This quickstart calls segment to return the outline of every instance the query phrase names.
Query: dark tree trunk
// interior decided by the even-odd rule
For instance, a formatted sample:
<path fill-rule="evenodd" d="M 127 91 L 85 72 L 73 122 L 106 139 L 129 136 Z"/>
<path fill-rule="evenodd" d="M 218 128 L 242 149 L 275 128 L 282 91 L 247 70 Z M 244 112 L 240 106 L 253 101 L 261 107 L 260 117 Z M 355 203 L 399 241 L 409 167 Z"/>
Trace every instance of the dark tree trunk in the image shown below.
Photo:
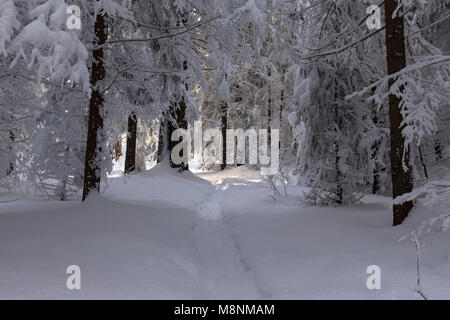
<path fill-rule="evenodd" d="M 167 121 L 167 136 L 169 156 L 169 163 L 172 168 L 177 168 L 180 172 L 189 170 L 188 163 L 183 161 L 181 164 L 176 164 L 172 162 L 171 153 L 173 149 L 180 141 L 172 141 L 171 138 L 173 132 L 178 128 L 188 130 L 188 125 L 186 119 L 186 102 L 183 96 L 179 103 L 174 103 L 171 110 L 171 118 L 175 121 Z M 186 157 L 188 160 L 189 155 L 180 154 L 181 157 Z"/>
<path fill-rule="evenodd" d="M 281 130 L 283 126 L 283 119 L 284 101 L 285 81 L 286 66 L 285 68 L 283 65 L 282 72 L 282 87 L 280 95 L 280 106 L 279 121 L 279 125 L 280 133 L 281 135 Z M 279 145 L 279 150 L 283 149 L 282 148 L 281 140 L 280 138 Z M 284 154 L 281 151 L 280 155 Z"/>
<path fill-rule="evenodd" d="M 383 140 L 376 140 L 371 148 L 372 152 L 372 159 L 374 162 L 373 172 L 372 173 L 373 175 L 372 194 L 380 194 L 382 191 L 382 185 L 383 181 L 382 178 L 386 169 L 384 162 L 377 161 L 377 156 L 379 155 Z M 372 112 L 372 121 L 376 128 L 381 128 L 385 129 L 385 118 L 384 114 L 378 117 L 378 109 L 374 104 Z M 372 94 L 375 94 L 375 88 L 372 89 Z"/>
<path fill-rule="evenodd" d="M 164 154 L 164 150 L 166 149 L 165 137 L 167 136 L 165 132 L 167 127 L 166 126 L 166 122 L 164 118 L 165 116 L 164 114 L 161 118 L 160 122 L 159 131 L 157 155 L 157 163 L 161 163 L 163 160 Z"/>
<path fill-rule="evenodd" d="M 436 161 L 438 161 L 442 160 L 443 156 L 443 145 L 439 139 L 435 139 L 434 142 L 434 147 L 435 157 Z"/>
<path fill-rule="evenodd" d="M 14 170 L 14 162 L 11 160 L 9 160 L 9 168 L 7 170 L 6 175 L 10 175 Z M 11 142 L 11 144 L 13 143 L 15 142 L 15 136 L 13 131 L 11 129 L 9 132 L 9 138 Z M 13 148 L 10 144 L 9 149 L 12 153 Z"/>
<path fill-rule="evenodd" d="M 224 101 L 221 106 L 221 125 L 222 145 L 222 159 L 221 170 L 224 170 L 226 167 L 226 156 L 227 140 L 226 142 L 227 137 L 226 133 L 227 127 L 227 112 L 228 104 Z"/>
<path fill-rule="evenodd" d="M 377 140 L 372 146 L 372 157 L 374 157 L 375 161 L 373 169 L 373 177 L 372 190 L 372 194 L 378 194 L 380 191 L 380 168 L 378 162 L 376 161 L 376 157 L 379 151 L 380 147 L 380 141 Z M 372 118 L 372 120 L 375 126 L 378 126 L 378 116 L 377 118 L 376 112 L 374 112 Z"/>
<path fill-rule="evenodd" d="M 187 159 L 179 164 L 173 163 L 171 155 L 173 148 L 181 141 L 172 141 L 171 137 L 173 132 L 177 129 L 188 129 L 188 124 L 186 118 L 186 113 L 187 109 L 186 100 L 184 96 L 182 96 L 179 102 L 174 102 L 169 110 L 170 114 L 169 119 L 166 119 L 165 124 L 166 125 L 167 143 L 169 158 L 169 163 L 172 168 L 176 168 L 179 172 L 189 170 L 188 161 L 190 156 L 180 153 L 180 157 Z M 183 65 L 183 69 L 187 70 L 188 66 L 188 62 L 184 60 Z M 185 84 L 185 89 L 188 90 L 188 86 L 189 85 Z"/>
<path fill-rule="evenodd" d="M 270 81 L 269 79 L 268 98 L 268 110 L 267 114 L 268 118 L 267 122 L 268 130 L 267 129 L 268 138 L 267 138 L 269 149 L 271 145 L 271 130 L 272 110 L 272 95 L 271 90 Z M 267 74 L 270 80 L 271 74 L 271 70 L 269 67 Z"/>
<path fill-rule="evenodd" d="M 409 162 L 409 153 L 406 154 L 404 161 L 407 167 L 405 172 L 403 165 L 404 139 L 402 132 L 402 125 L 403 117 L 400 111 L 399 103 L 401 99 L 394 95 L 389 95 L 390 142 L 391 146 L 391 170 L 392 180 L 393 198 L 403 195 L 412 191 L 413 185 L 411 170 Z M 397 6 L 397 0 L 385 0 L 386 42 L 387 70 L 389 75 L 396 73 L 406 67 L 404 28 L 403 17 L 399 16 L 403 10 L 397 13 L 397 17 L 393 18 L 393 14 Z M 401 204 L 393 206 L 393 226 L 401 224 L 408 215 L 413 206 L 413 201 L 408 201 Z M 396 79 L 389 79 L 389 87 L 390 89 Z"/>
<path fill-rule="evenodd" d="M 341 184 L 341 180 L 342 174 L 340 170 L 340 165 L 339 144 L 339 140 L 338 138 L 339 134 L 338 129 L 339 131 L 338 105 L 334 105 L 335 125 L 335 140 L 334 144 L 335 164 L 335 172 L 336 178 L 335 176 L 336 188 L 336 203 L 340 205 L 343 203 L 343 189 Z M 337 93 L 334 98 L 337 99 Z"/>
<path fill-rule="evenodd" d="M 98 85 L 105 77 L 105 72 L 103 58 L 104 53 L 102 45 L 104 44 L 107 38 L 107 27 L 105 21 L 106 16 L 101 13 L 97 13 L 94 27 L 93 56 L 94 60 L 92 64 L 90 81 L 92 90 L 89 106 L 88 133 L 87 138 L 85 161 L 84 182 L 83 195 L 82 200 L 85 200 L 91 191 L 100 191 L 101 168 L 99 158 L 102 151 L 103 119 L 103 111 L 104 99 L 102 95 L 101 90 Z"/>
<path fill-rule="evenodd" d="M 337 141 L 336 141 L 334 146 L 335 148 L 335 158 L 336 182 L 336 203 L 339 205 L 343 204 L 343 189 L 341 183 L 341 174 L 342 176 L 339 166 L 340 161 L 339 150 L 339 145 Z"/>
<path fill-rule="evenodd" d="M 429 178 L 428 173 L 427 167 L 425 162 L 421 146 L 418 147 L 420 159 L 424 172 L 424 175 L 427 181 L 428 181 Z"/>
<path fill-rule="evenodd" d="M 380 166 L 376 161 L 373 168 L 373 177 L 372 190 L 372 194 L 376 195 L 380 193 L 381 187 L 380 175 L 381 173 Z M 379 153 L 379 147 L 380 143 L 378 142 L 376 142 L 372 148 L 373 154 L 376 154 L 378 151 Z"/>
<path fill-rule="evenodd" d="M 375 165 L 373 172 L 373 179 L 372 190 L 372 194 L 376 195 L 379 194 L 380 190 L 380 172 L 378 166 L 379 165 Z"/>
<path fill-rule="evenodd" d="M 125 167 L 124 172 L 127 174 L 135 171 L 136 167 L 136 155 L 137 133 L 137 120 L 136 115 L 133 111 L 128 118 L 128 126 L 126 150 Z"/>
<path fill-rule="evenodd" d="M 268 136 L 267 138 L 269 149 L 271 145 L 271 121 L 272 117 L 271 102 L 271 98 L 269 98 L 268 105 L 268 115 L 267 128 L 267 132 Z M 269 88 L 269 95 L 271 95 L 270 90 Z"/>
<path fill-rule="evenodd" d="M 168 110 L 162 114 L 160 123 L 158 147 L 157 162 L 168 161 L 171 167 L 178 169 L 179 172 L 189 170 L 188 161 L 189 155 L 180 154 L 181 157 L 186 157 L 186 161 L 176 165 L 172 160 L 171 154 L 173 149 L 180 141 L 172 141 L 171 136 L 176 129 L 188 129 L 188 124 L 186 118 L 187 107 L 185 98 L 183 95 L 179 101 L 180 102 L 172 102 Z M 187 71 L 188 65 L 188 61 L 183 61 L 183 69 Z M 188 89 L 188 84 L 184 84 L 187 91 Z M 165 159 L 166 156 L 169 159 Z"/>

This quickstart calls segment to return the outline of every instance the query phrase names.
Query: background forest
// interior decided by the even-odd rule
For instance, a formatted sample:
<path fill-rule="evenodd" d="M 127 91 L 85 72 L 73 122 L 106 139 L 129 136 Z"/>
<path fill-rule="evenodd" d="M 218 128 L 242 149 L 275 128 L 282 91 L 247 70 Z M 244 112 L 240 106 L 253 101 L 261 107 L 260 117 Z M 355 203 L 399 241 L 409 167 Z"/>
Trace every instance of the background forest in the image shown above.
<path fill-rule="evenodd" d="M 202 129 L 220 128 L 221 141 L 227 141 L 227 129 L 258 129 L 279 130 L 280 167 L 277 175 L 261 177 L 262 183 L 270 188 L 270 201 L 297 208 L 322 207 L 350 210 L 371 196 L 383 197 L 394 225 L 401 225 L 416 204 L 446 209 L 433 217 L 421 216 L 419 224 L 405 231 L 412 240 L 422 243 L 436 233 L 450 228 L 450 89 L 450 0 L 160 0 L 0 0 L 0 187 L 4 195 L 30 196 L 60 201 L 80 202 L 99 192 L 104 195 L 118 187 L 110 182 L 118 176 L 126 182 L 134 176 L 166 168 L 171 177 L 183 176 L 183 171 L 208 172 L 219 182 L 221 172 L 236 170 L 244 177 L 248 172 L 236 165 L 214 164 L 214 158 L 192 156 L 181 164 L 172 163 L 170 154 L 177 143 L 170 139 L 178 127 L 194 132 L 194 121 L 200 121 Z M 182 203 L 186 191 L 182 183 L 165 191 Z M 160 192 L 158 185 L 139 185 L 149 194 Z M 125 182 L 114 194 L 118 197 L 128 194 Z M 379 15 L 381 25 L 370 28 L 370 22 Z M 257 170 L 258 164 L 245 167 Z M 0 201 L 9 205 L 8 197 Z M 213 139 L 203 145 L 215 144 Z"/>

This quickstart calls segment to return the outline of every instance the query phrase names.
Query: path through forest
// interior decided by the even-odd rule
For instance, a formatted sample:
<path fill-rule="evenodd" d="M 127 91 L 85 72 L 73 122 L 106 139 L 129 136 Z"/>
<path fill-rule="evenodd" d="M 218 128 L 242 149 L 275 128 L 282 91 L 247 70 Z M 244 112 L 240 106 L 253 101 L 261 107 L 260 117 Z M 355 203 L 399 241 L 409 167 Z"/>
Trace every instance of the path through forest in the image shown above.
<path fill-rule="evenodd" d="M 317 299 L 321 298 L 392 299 L 421 299 L 415 291 L 416 275 L 414 246 L 408 242 L 398 242 L 399 237 L 415 228 L 425 219 L 441 213 L 418 206 L 401 227 L 393 228 L 387 198 L 367 196 L 361 204 L 337 208 L 303 207 L 287 202 L 272 200 L 270 187 L 260 179 L 258 171 L 243 167 L 231 169 L 218 173 L 177 173 L 165 167 L 156 167 L 147 172 L 126 177 L 114 177 L 101 197 L 93 198 L 82 204 L 77 201 L 62 202 L 23 197 L 15 202 L 0 202 L 0 298 L 49 298 L 72 299 L 84 298 L 199 299 Z M 422 249 L 422 288 L 431 299 L 449 298 L 448 281 L 450 274 L 449 234 L 441 234 Z M 67 290 L 66 285 L 66 267 L 77 264 L 81 269 L 81 290 Z M 381 290 L 368 290 L 366 268 L 377 264 L 381 269 Z M 288 190 L 292 195 L 302 192 L 301 187 L 293 187 Z M 11 199 L 11 195 L 0 195 L 0 201 Z"/>

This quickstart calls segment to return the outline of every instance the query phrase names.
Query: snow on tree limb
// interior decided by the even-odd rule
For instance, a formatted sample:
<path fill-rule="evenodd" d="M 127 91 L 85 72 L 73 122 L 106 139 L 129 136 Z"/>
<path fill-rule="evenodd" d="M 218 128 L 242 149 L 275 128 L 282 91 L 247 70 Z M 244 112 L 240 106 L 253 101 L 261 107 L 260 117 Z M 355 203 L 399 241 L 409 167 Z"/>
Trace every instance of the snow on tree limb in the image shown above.
<path fill-rule="evenodd" d="M 6 43 L 11 42 L 13 36 L 14 30 L 17 30 L 19 28 L 20 24 L 16 17 L 17 13 L 14 3 L 10 0 L 0 0 L 0 54 L 7 55 Z"/>
<path fill-rule="evenodd" d="M 85 92 L 90 93 L 89 72 L 87 67 L 88 51 L 80 40 L 75 30 L 69 31 L 65 31 L 65 27 L 67 16 L 66 12 L 67 6 L 63 0 L 50 0 L 30 11 L 30 18 L 36 19 L 25 26 L 12 42 L 11 48 L 16 57 L 12 64 L 15 65 L 20 58 L 24 58 L 27 62 L 30 69 L 36 65 L 37 71 L 37 79 L 39 83 L 44 77 L 48 76 L 51 81 L 62 84 L 67 83 L 69 80 L 71 85 L 78 84 Z"/>

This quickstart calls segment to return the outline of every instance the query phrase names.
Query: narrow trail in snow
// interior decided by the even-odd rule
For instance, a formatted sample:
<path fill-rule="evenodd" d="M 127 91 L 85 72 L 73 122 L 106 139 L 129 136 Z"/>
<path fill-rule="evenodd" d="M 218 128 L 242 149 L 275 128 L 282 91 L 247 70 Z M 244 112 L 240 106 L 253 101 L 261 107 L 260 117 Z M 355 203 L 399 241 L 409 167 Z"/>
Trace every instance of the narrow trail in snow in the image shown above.
<path fill-rule="evenodd" d="M 223 221 L 227 228 L 229 237 L 231 238 L 237 251 L 238 251 L 241 264 L 244 266 L 247 271 L 253 278 L 254 283 L 259 293 L 262 298 L 269 299 L 273 297 L 272 291 L 266 283 L 266 282 L 261 279 L 256 273 L 253 267 L 244 254 L 243 249 L 239 242 L 237 233 L 233 231 L 233 226 L 230 217 L 224 217 Z"/>
<path fill-rule="evenodd" d="M 218 188 L 204 197 L 204 199 L 199 205 L 197 209 L 197 215 L 194 230 L 194 245 L 198 253 L 200 282 L 203 297 L 208 298 L 224 299 L 231 298 L 238 296 L 244 298 L 253 299 L 268 298 L 267 293 L 260 289 L 249 265 L 243 256 L 241 248 L 236 239 L 228 229 L 229 225 L 225 221 L 224 213 L 221 208 L 221 203 L 224 192 L 227 192 L 222 188 Z"/>

